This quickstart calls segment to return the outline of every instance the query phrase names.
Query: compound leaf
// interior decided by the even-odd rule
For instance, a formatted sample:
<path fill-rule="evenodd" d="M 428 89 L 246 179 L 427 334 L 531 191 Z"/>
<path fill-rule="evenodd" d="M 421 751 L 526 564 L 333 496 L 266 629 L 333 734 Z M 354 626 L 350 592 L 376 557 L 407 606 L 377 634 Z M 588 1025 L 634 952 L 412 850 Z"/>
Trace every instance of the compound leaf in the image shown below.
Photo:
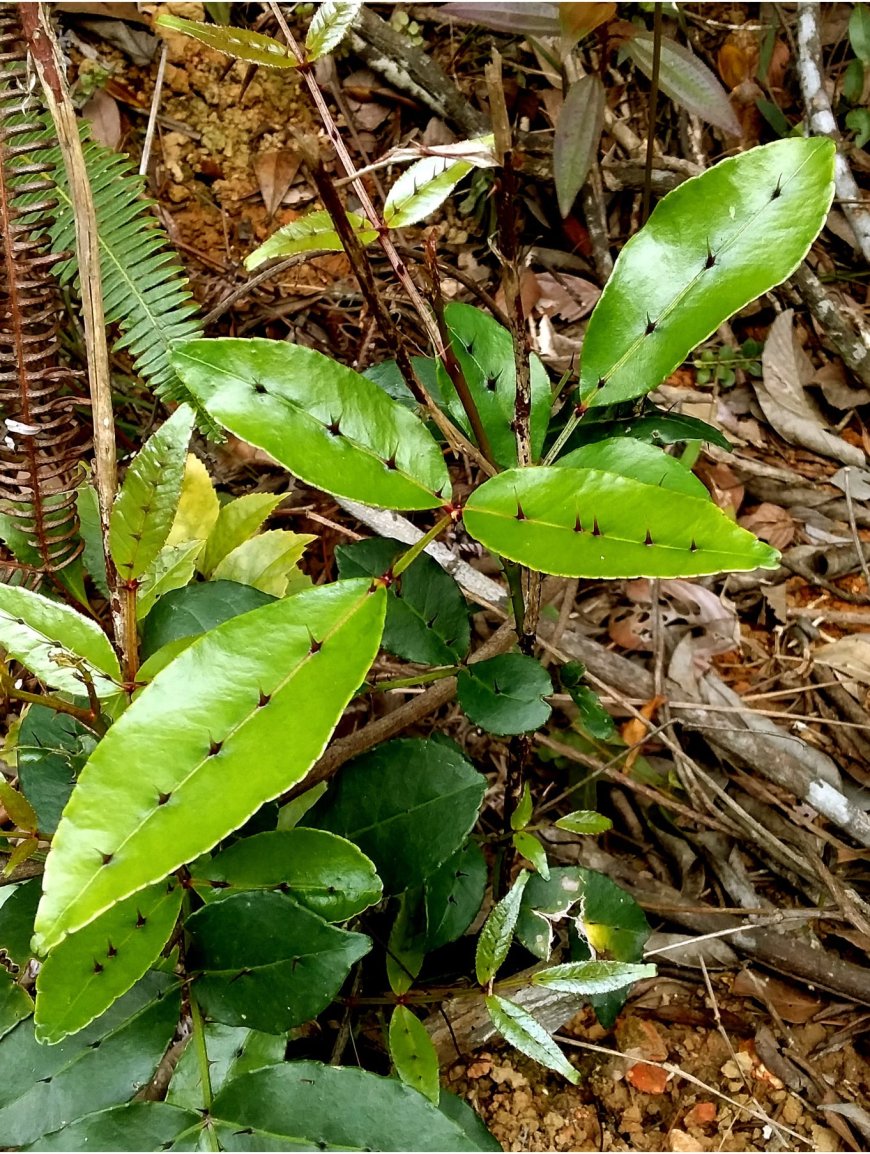
<path fill-rule="evenodd" d="M 438 1104 L 440 1095 L 439 1064 L 434 1045 L 423 1023 L 407 1006 L 397 1004 L 391 1017 L 388 1037 L 390 1055 L 398 1075 L 402 1082 L 412 1087 L 434 1104 Z"/>
<path fill-rule="evenodd" d="M 385 608 L 385 591 L 363 579 L 319 587 L 231 619 L 196 641 L 156 675 L 98 745 L 85 768 L 65 810 L 46 863 L 43 896 L 36 922 L 35 941 L 44 952 L 115 904 L 206 851 L 249 818 L 263 804 L 302 779 L 325 746 L 347 702 L 359 686 L 378 649 Z M 285 741 L 291 727 L 294 741 Z"/>

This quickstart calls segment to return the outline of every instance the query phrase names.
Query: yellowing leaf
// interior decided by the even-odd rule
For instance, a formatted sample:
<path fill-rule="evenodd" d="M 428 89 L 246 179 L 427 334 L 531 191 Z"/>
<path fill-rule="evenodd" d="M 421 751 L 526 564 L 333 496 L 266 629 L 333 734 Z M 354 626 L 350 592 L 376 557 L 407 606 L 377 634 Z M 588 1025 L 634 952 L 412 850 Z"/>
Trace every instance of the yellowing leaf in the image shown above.
<path fill-rule="evenodd" d="M 206 541 L 220 514 L 220 504 L 205 465 L 194 454 L 189 454 L 186 463 L 181 495 L 174 522 L 165 543 L 170 546 L 195 540 Z"/>
<path fill-rule="evenodd" d="M 289 579 L 308 543 L 316 539 L 313 535 L 296 534 L 285 530 L 271 530 L 245 541 L 221 561 L 214 571 L 213 576 L 215 580 L 230 580 L 249 585 L 277 597 L 282 597 L 287 591 Z"/>

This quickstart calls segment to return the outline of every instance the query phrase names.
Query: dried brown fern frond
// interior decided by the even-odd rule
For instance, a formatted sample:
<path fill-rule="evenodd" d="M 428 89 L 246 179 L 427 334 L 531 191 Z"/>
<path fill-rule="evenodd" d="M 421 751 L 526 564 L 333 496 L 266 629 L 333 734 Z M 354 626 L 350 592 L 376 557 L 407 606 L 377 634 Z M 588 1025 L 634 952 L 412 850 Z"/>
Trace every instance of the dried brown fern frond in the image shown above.
<path fill-rule="evenodd" d="M 24 566 L 5 562 L 3 566 L 50 572 L 65 568 L 81 551 L 75 498 L 86 435 L 73 406 L 81 402 L 71 389 L 72 373 L 59 359 L 60 296 L 50 268 L 60 257 L 51 251 L 43 222 L 54 206 L 53 183 L 47 176 L 51 166 L 44 161 L 44 127 L 38 117 L 39 105 L 32 91 L 20 26 L 13 5 L 1 4 L 0 9 L 0 510 L 9 528 L 7 540 Z"/>

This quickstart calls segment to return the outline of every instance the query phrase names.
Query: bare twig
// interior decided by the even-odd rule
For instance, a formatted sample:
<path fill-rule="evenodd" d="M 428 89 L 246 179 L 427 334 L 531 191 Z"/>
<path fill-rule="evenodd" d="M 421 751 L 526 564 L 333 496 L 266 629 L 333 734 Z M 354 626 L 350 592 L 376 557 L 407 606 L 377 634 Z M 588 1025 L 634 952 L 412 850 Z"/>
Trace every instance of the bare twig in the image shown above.
<path fill-rule="evenodd" d="M 165 41 L 162 45 L 150 112 L 148 120 L 142 154 L 138 171 L 140 175 L 145 175 L 147 172 L 157 121 L 168 52 L 167 45 Z"/>

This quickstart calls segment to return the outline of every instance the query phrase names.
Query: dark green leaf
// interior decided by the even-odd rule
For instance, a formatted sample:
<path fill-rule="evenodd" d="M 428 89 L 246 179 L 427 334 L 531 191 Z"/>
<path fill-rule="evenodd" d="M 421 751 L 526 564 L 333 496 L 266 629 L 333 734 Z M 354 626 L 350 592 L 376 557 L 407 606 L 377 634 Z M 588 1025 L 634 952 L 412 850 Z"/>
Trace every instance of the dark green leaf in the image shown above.
<path fill-rule="evenodd" d="M 406 993 L 419 975 L 426 953 L 426 917 L 420 888 L 406 890 L 399 898 L 398 909 L 387 944 L 386 959 L 387 976 L 392 992 L 397 995 Z"/>
<path fill-rule="evenodd" d="M 512 942 L 524 892 L 530 876 L 527 871 L 522 870 L 506 895 L 491 911 L 479 935 L 476 951 L 475 966 L 477 980 L 480 985 L 485 987 L 490 983 L 507 957 Z"/>
<path fill-rule="evenodd" d="M 387 894 L 397 893 L 421 884 L 462 845 L 475 822 L 486 787 L 486 779 L 471 766 L 454 746 L 432 740 L 404 739 L 384 744 L 346 766 L 328 793 L 309 814 L 310 823 L 332 831 L 356 843 L 374 862 Z"/>
<path fill-rule="evenodd" d="M 457 679 L 457 698 L 462 708 L 472 722 L 489 732 L 501 735 L 524 733 L 539 728 L 550 716 L 551 708 L 543 698 L 554 691 L 549 675 L 536 659 L 517 653 L 511 653 L 480 661 L 461 670 Z"/>
<path fill-rule="evenodd" d="M 607 741 L 615 734 L 615 725 L 613 719 L 607 710 L 603 707 L 597 694 L 587 686 L 580 685 L 567 690 L 578 709 L 578 721 L 581 727 L 591 736 L 599 740 Z"/>
<path fill-rule="evenodd" d="M 174 1032 L 180 1011 L 180 995 L 167 975 L 151 974 L 139 983 L 94 1024 L 56 1046 L 46 1046 L 36 1042 L 32 1020 L 23 1021 L 0 1041 L 0 1064 L 4 1072 L 0 1085 L 0 1132 L 4 1144 L 15 1147 L 30 1143 L 79 1117 L 127 1101 L 149 1081 Z"/>
<path fill-rule="evenodd" d="M 597 419 L 598 410 L 593 410 L 579 424 L 569 438 L 563 450 L 564 455 L 580 447 L 591 443 L 619 437 L 629 438 L 655 445 L 665 445 L 692 440 L 701 440 L 729 451 L 733 448 L 731 442 L 715 427 L 695 417 L 674 412 L 657 409 L 647 403 L 647 408 L 641 413 L 623 413 L 624 406 L 614 405 L 603 419 Z"/>
<path fill-rule="evenodd" d="M 640 396 L 654 388 L 730 315 L 792 273 L 801 261 L 824 223 L 833 195 L 834 146 L 830 140 L 792 138 L 744 152 L 681 184 L 657 205 L 645 227 L 625 245 L 585 332 L 581 373 L 581 395 L 592 405 L 606 405 Z"/>
<path fill-rule="evenodd" d="M 850 44 L 858 59 L 864 64 L 870 66 L 870 14 L 864 4 L 858 3 L 852 9 L 848 28 Z"/>
<path fill-rule="evenodd" d="M 482 905 L 487 879 L 486 861 L 478 844 L 470 839 L 466 845 L 450 858 L 425 880 L 424 894 L 427 922 L 426 951 L 432 951 L 461 937 L 473 922 Z"/>
<path fill-rule="evenodd" d="M 470 623 L 465 601 L 456 581 L 425 553 L 420 555 L 388 590 L 387 611 L 382 646 L 387 650 L 410 661 L 431 665 L 450 665 L 467 655 L 470 644 Z M 389 539 L 374 538 L 336 547 L 335 553 L 341 577 L 383 575 L 409 546 Z"/>
<path fill-rule="evenodd" d="M 602 960 L 590 960 L 583 962 L 572 962 L 537 971 L 532 977 L 532 984 L 561 992 L 583 995 L 599 995 L 625 989 L 641 979 L 656 976 L 655 965 Z"/>
<path fill-rule="evenodd" d="M 161 598 L 149 614 L 143 626 L 142 657 L 148 658 L 165 645 L 183 638 L 199 636 L 232 618 L 271 603 L 274 598 L 250 586 L 228 581 L 208 581 L 170 592 Z"/>
<path fill-rule="evenodd" d="M 604 121 L 605 93 L 600 77 L 594 73 L 590 73 L 571 84 L 559 114 L 553 144 L 553 170 L 560 216 L 567 217 L 597 155 Z"/>
<path fill-rule="evenodd" d="M 128 1151 L 163 1150 L 188 1131 L 198 1134 L 203 1124 L 202 1116 L 192 1110 L 186 1110 L 158 1101 L 144 1101 L 131 1103 L 88 1114 L 24 1147 L 28 1151 Z M 182 1148 L 195 1149 L 191 1146 Z"/>
<path fill-rule="evenodd" d="M 41 893 L 41 883 L 38 877 L 16 885 L 11 895 L 7 897 L 0 908 L 0 948 L 19 969 L 23 969 L 27 962 L 33 955 L 31 944 L 35 916 Z"/>
<path fill-rule="evenodd" d="M 80 526 L 80 534 L 84 543 L 83 556 L 85 567 L 100 594 L 108 600 L 109 592 L 106 574 L 106 564 L 97 495 L 93 485 L 85 483 L 78 489 L 76 500 Z"/>
<path fill-rule="evenodd" d="M 440 1095 L 439 1062 L 433 1043 L 424 1025 L 408 1006 L 396 1005 L 391 1017 L 389 1029 L 389 1048 L 391 1058 L 401 1081 L 417 1090 L 437 1106 Z"/>
<path fill-rule="evenodd" d="M 282 1033 L 317 1016 L 336 996 L 353 964 L 369 951 L 372 943 L 368 937 L 333 927 L 283 894 L 271 892 L 243 892 L 209 904 L 195 913 L 185 924 L 192 938 L 187 957 L 189 968 L 203 971 L 196 983 L 196 995 L 205 1011 L 212 1019 L 232 1025 L 241 1025 L 271 1033 Z"/>
<path fill-rule="evenodd" d="M 279 340 L 221 338 L 179 344 L 172 360 L 181 378 L 212 416 L 230 432 L 265 451 L 302 480 L 325 491 L 372 505 L 403 509 L 435 509 L 450 497 L 450 481 L 441 451 L 424 424 L 365 377 L 312 349 Z"/>
<path fill-rule="evenodd" d="M 297 828 L 262 833 L 239 841 L 207 862 L 196 863 L 193 884 L 199 887 L 201 881 L 222 883 L 219 893 L 225 888 L 248 890 L 282 887 L 300 904 L 330 922 L 346 921 L 381 899 L 382 887 L 373 864 L 353 843 L 323 830 Z"/>
<path fill-rule="evenodd" d="M 33 1002 L 25 990 L 17 984 L 14 976 L 4 966 L 0 964 L 0 1039 L 10 1031 L 16 1024 L 30 1015 L 33 1010 Z"/>
<path fill-rule="evenodd" d="M 403 378 L 395 360 L 389 360 L 371 366 L 362 374 L 374 382 L 393 399 L 419 415 L 420 406 Z M 415 373 L 426 389 L 429 395 L 438 406 L 443 408 L 437 380 L 436 362 L 432 357 L 413 356 L 410 360 Z"/>
<path fill-rule="evenodd" d="M 209 1078 L 212 1094 L 216 1094 L 238 1076 L 283 1061 L 287 1044 L 286 1037 L 218 1023 L 207 1023 L 204 1028 L 204 1041 L 209 1063 Z M 204 1106 L 200 1058 L 195 1040 L 191 1036 L 173 1073 L 166 1099 L 170 1104 L 192 1110 L 201 1110 Z"/>
<path fill-rule="evenodd" d="M 475 1150 L 500 1152 L 503 1148 L 486 1127 L 478 1114 L 465 1100 L 442 1088 L 437 1108 L 463 1130 Z"/>
<path fill-rule="evenodd" d="M 579 1072 L 570 1064 L 544 1027 L 525 1010 L 517 1004 L 496 995 L 490 995 L 485 998 L 486 1007 L 495 1026 L 508 1042 L 527 1056 L 548 1068 L 560 1073 L 573 1084 L 579 1083 Z"/>

